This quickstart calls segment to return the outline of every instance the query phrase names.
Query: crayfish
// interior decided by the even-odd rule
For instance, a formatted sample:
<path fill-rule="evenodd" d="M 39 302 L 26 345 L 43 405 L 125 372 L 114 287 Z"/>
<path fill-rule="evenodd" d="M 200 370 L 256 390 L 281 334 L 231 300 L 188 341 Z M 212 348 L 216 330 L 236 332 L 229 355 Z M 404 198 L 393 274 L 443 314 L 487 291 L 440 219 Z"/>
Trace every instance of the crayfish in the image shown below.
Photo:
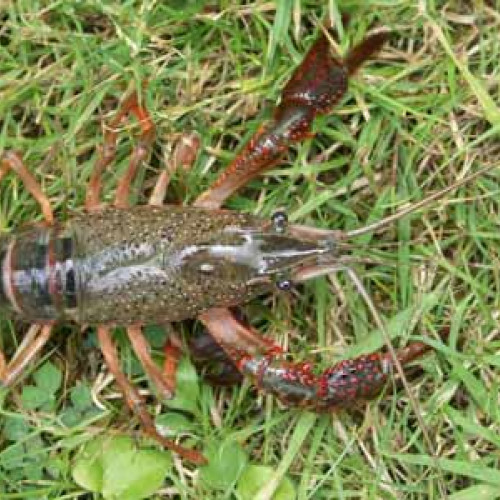
<path fill-rule="evenodd" d="M 258 388 L 273 394 L 286 404 L 328 412 L 350 404 L 355 399 L 368 399 L 379 393 L 393 370 L 424 354 L 429 346 L 415 341 L 396 352 L 374 353 L 341 362 L 316 375 L 310 363 L 285 362 L 282 349 L 241 322 L 229 309 L 263 294 L 343 269 L 361 287 L 346 258 L 349 247 L 347 241 L 386 225 L 484 173 L 480 171 L 378 223 L 347 232 L 289 224 L 285 212 L 279 211 L 269 220 L 221 209 L 226 199 L 262 171 L 278 163 L 292 144 L 312 136 L 312 123 L 317 116 L 328 114 L 346 91 L 349 78 L 363 62 L 376 53 L 387 39 L 386 32 L 377 32 L 353 48 L 343 59 L 333 54 L 327 33 L 321 33 L 287 83 L 271 120 L 263 125 L 208 190 L 201 194 L 192 207 L 162 205 L 167 182 L 162 174 L 147 206 L 129 206 L 130 186 L 142 162 L 147 158 L 155 137 L 155 125 L 136 93 L 126 98 L 111 124 L 88 185 L 84 212 L 63 223 L 57 223 L 46 195 L 16 152 L 6 152 L 1 159 L 0 179 L 10 170 L 17 174 L 40 205 L 46 222 L 0 238 L 0 308 L 33 323 L 20 347 L 9 363 L 0 351 L 0 382 L 10 387 L 48 341 L 55 323 L 69 321 L 97 327 L 97 335 L 104 358 L 131 409 L 137 414 L 146 432 L 166 447 L 199 464 L 205 460 L 199 452 L 184 448 L 159 434 L 144 404 L 143 399 L 122 371 L 111 333 L 114 326 L 125 326 L 133 348 L 146 373 L 162 397 L 171 398 L 175 390 L 175 370 L 180 350 L 170 346 L 163 371 L 152 359 L 141 327 L 148 323 L 184 320 L 197 317 L 242 373 L 252 378 Z M 135 115 L 142 129 L 126 172 L 117 187 L 114 203 L 107 207 L 100 202 L 101 175 L 114 159 L 118 126 L 127 115 Z M 369 308 L 380 323 L 373 306 Z"/>

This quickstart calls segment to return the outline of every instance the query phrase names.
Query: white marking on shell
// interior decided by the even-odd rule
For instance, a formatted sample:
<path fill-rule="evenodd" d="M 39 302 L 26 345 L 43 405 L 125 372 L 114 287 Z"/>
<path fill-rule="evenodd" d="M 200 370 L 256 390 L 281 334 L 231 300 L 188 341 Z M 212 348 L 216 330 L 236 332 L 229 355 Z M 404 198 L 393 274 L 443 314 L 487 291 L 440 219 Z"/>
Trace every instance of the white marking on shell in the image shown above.
<path fill-rule="evenodd" d="M 22 311 L 15 297 L 13 282 L 13 277 L 12 260 L 13 250 L 16 240 L 14 239 L 9 245 L 2 264 L 2 275 L 3 287 L 6 295 L 12 307 L 17 313 L 21 314 Z"/>
<path fill-rule="evenodd" d="M 200 265 L 200 271 L 206 273 L 210 273 L 214 271 L 214 265 L 213 265 L 209 263 L 204 263 Z"/>

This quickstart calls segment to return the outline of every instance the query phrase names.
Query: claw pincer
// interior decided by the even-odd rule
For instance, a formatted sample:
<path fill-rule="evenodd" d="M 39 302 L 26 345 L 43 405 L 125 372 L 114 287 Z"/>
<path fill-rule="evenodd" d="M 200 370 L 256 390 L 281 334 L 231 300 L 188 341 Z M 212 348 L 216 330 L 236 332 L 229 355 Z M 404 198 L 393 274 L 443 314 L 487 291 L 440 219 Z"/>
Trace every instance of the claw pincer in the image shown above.
<path fill-rule="evenodd" d="M 258 388 L 274 395 L 284 403 L 290 405 L 298 406 L 319 411 L 327 411 L 352 406 L 354 400 L 365 400 L 375 397 L 382 390 L 393 370 L 394 364 L 389 354 L 375 353 L 360 356 L 356 358 L 341 361 L 316 376 L 311 363 L 290 363 L 282 361 L 271 355 L 261 355 L 253 356 L 233 351 L 233 356 L 238 359 L 237 366 L 244 374 L 253 378 Z M 430 348 L 425 344 L 416 341 L 398 352 L 398 358 L 401 363 L 405 364 L 426 352 Z"/>
<path fill-rule="evenodd" d="M 275 109 L 273 119 L 259 130 L 240 152 L 232 163 L 214 185 L 207 195 L 201 195 L 196 205 L 210 208 L 217 207 L 229 194 L 246 183 L 258 173 L 275 164 L 290 145 L 311 136 L 311 127 L 314 119 L 319 115 L 328 113 L 344 94 L 348 84 L 348 75 L 355 71 L 361 62 L 378 50 L 388 35 L 380 33 L 366 39 L 350 53 L 357 56 L 345 59 L 352 64 L 344 64 L 342 60 L 332 55 L 327 35 L 321 34 L 295 71 L 283 90 L 280 103 Z"/>

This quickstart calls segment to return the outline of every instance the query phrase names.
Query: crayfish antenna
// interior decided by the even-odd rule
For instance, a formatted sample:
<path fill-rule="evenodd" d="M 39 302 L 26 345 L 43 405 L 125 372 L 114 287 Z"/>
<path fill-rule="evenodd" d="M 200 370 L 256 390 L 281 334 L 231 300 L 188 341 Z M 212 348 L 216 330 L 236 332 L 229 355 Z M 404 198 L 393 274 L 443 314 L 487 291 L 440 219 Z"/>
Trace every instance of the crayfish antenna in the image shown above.
<path fill-rule="evenodd" d="M 395 213 L 381 220 L 363 227 L 343 233 L 345 238 L 350 238 L 359 236 L 379 230 L 388 226 L 403 217 L 413 213 L 429 205 L 433 202 L 441 199 L 451 192 L 473 181 L 492 170 L 500 166 L 499 164 L 493 164 L 485 167 L 430 195 L 423 200 L 405 208 L 399 210 Z"/>

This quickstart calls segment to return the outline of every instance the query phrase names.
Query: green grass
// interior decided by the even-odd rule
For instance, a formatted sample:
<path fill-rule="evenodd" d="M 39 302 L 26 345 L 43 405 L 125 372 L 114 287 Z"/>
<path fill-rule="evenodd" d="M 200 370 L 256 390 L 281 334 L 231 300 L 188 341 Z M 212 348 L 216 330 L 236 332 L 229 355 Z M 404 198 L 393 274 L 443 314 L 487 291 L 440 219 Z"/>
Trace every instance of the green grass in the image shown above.
<path fill-rule="evenodd" d="M 18 150 L 43 187 L 61 221 L 82 209 L 86 186 L 102 137 L 102 127 L 110 120 L 124 94 L 148 80 L 143 99 L 158 129 L 152 157 L 135 185 L 134 201 L 142 204 L 181 133 L 198 131 L 203 145 L 192 171 L 173 179 L 168 201 L 192 203 L 270 112 L 292 70 L 314 40 L 318 25 L 330 15 L 340 28 L 339 12 L 351 14 L 340 41 L 342 51 L 373 27 L 388 27 L 394 34 L 376 61 L 364 66 L 336 111 L 315 121 L 316 137 L 294 147 L 284 163 L 255 180 L 228 201 L 226 207 L 267 216 L 283 207 L 293 221 L 333 229 L 353 229 L 379 219 L 485 165 L 499 163 L 499 8 L 455 2 L 366 1 L 328 2 L 208 2 L 205 10 L 195 2 L 35 2 L 21 0 L 0 6 L 0 150 Z M 282 476 L 294 482 L 297 498 L 443 498 L 497 499 L 500 490 L 499 331 L 500 245 L 498 235 L 499 171 L 492 172 L 383 232 L 356 239 L 356 268 L 397 344 L 413 339 L 428 339 L 436 349 L 408 373 L 408 381 L 432 441 L 430 450 L 409 400 L 399 383 L 377 400 L 345 412 L 319 416 L 281 407 L 273 398 L 256 394 L 248 384 L 221 390 L 212 389 L 186 364 L 177 402 L 169 408 L 150 399 L 150 409 L 161 421 L 182 432 L 184 444 L 204 450 L 211 458 L 210 469 L 200 471 L 178 460 L 166 467 L 158 498 L 238 498 L 235 488 L 249 486 L 238 475 L 250 464 L 270 467 L 258 498 L 266 498 Z M 82 447 L 99 436 L 138 435 L 99 353 L 93 332 L 67 326 L 60 329 L 21 383 L 4 396 L 0 416 L 0 497 L 5 498 L 83 498 L 87 491 L 73 479 Z M 342 274 L 312 282 L 289 294 L 260 299 L 243 307 L 248 319 L 300 358 L 312 357 L 322 369 L 340 358 L 383 347 L 383 340 L 357 291 Z M 8 232 L 24 224 L 41 220 L 40 209 L 16 176 L 8 175 L 0 184 L 0 231 Z M 125 170 L 137 125 L 124 126 L 117 159 L 104 178 L 104 200 L 111 201 L 117 180 Z M 117 332 L 124 368 L 144 390 L 149 386 L 122 333 Z M 21 323 L 1 319 L 1 344 L 9 354 L 26 329 Z M 159 357 L 168 328 L 151 328 L 148 333 Z M 187 336 L 199 326 L 174 326 Z M 438 333 L 450 327 L 448 342 L 439 342 Z M 156 445 L 139 439 L 141 451 Z"/>

